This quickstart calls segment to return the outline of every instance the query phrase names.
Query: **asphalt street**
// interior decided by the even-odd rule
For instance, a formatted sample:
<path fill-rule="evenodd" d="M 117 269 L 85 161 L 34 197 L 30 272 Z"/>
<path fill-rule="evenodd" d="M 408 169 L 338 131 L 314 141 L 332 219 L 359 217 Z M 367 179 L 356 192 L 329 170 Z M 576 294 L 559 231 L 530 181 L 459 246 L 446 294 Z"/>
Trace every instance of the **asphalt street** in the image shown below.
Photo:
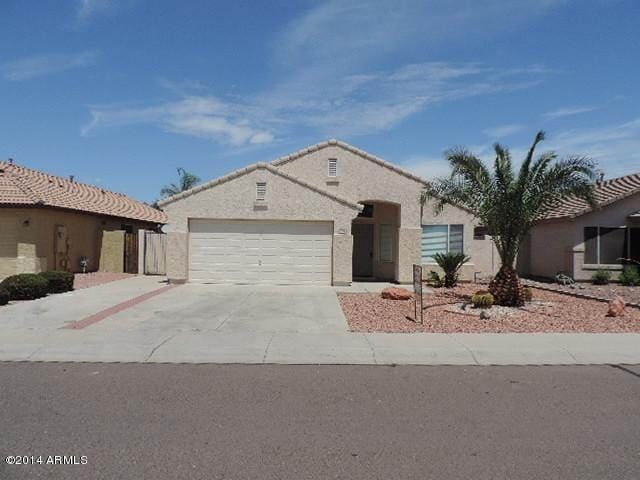
<path fill-rule="evenodd" d="M 638 479 L 640 470 L 640 366 L 456 367 L 400 366 L 323 366 L 0 363 L 0 479 L 265 479 L 581 479 Z M 78 465 L 7 465 L 6 456 L 21 457 L 24 462 L 75 460 Z"/>

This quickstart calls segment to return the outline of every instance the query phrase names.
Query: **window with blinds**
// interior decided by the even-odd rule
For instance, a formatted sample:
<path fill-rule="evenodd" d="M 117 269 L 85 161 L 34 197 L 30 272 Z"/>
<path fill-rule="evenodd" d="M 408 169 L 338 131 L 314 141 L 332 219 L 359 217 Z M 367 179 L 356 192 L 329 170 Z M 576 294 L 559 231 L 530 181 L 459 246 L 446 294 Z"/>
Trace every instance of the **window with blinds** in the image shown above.
<path fill-rule="evenodd" d="M 256 201 L 265 201 L 266 197 L 266 194 L 267 186 L 266 182 L 257 182 L 256 185 Z"/>
<path fill-rule="evenodd" d="M 393 262 L 393 229 L 392 225 L 386 224 L 381 224 L 379 232 L 379 257 L 380 261 L 385 262 Z"/>
<path fill-rule="evenodd" d="M 333 158 L 332 158 L 328 160 L 328 176 L 331 177 L 337 177 L 338 174 L 337 169 L 337 159 Z"/>
<path fill-rule="evenodd" d="M 454 224 L 450 225 L 422 225 L 422 242 L 421 246 L 423 263 L 435 263 L 433 256 L 438 253 L 463 253 L 464 249 L 463 235 L 464 229 L 462 224 Z"/>

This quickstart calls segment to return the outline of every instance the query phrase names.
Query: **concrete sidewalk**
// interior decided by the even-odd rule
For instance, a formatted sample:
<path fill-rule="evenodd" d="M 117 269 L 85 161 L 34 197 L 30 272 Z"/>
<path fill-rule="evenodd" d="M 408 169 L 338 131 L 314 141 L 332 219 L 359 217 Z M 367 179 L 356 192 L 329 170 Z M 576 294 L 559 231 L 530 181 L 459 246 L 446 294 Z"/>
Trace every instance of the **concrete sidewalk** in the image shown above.
<path fill-rule="evenodd" d="M 181 363 L 369 364 L 464 365 L 555 365 L 584 364 L 640 364 L 640 334 L 430 334 L 426 333 L 404 334 L 369 333 L 318 333 L 190 331 L 162 332 L 100 331 L 89 329 L 83 330 L 63 330 L 51 331 L 10 329 L 0 331 L 0 361 L 140 362 Z"/>

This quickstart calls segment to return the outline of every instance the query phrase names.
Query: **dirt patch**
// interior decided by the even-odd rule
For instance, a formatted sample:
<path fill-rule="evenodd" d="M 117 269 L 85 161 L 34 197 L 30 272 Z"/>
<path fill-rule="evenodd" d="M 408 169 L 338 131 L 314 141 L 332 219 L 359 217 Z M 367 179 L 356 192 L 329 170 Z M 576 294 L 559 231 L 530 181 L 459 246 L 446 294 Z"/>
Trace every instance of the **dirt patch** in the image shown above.
<path fill-rule="evenodd" d="M 95 286 L 119 280 L 121 280 L 135 276 L 134 274 L 122 273 L 95 272 L 91 273 L 82 274 L 82 273 L 75 274 L 74 285 L 74 289 L 81 289 Z"/>
<path fill-rule="evenodd" d="M 483 286 L 468 284 L 451 289 L 437 289 L 432 293 L 424 293 L 424 326 L 414 320 L 414 301 L 387 300 L 374 293 L 340 293 L 339 299 L 351 330 L 361 332 L 428 332 L 437 333 L 576 332 L 640 332 L 640 309 L 627 307 L 625 316 L 616 318 L 607 317 L 607 303 L 573 297 L 565 294 L 533 289 L 533 301 L 522 308 L 495 307 L 487 309 L 490 319 L 480 319 L 480 312 L 470 306 L 463 308 L 464 304 L 470 301 L 471 294 Z"/>

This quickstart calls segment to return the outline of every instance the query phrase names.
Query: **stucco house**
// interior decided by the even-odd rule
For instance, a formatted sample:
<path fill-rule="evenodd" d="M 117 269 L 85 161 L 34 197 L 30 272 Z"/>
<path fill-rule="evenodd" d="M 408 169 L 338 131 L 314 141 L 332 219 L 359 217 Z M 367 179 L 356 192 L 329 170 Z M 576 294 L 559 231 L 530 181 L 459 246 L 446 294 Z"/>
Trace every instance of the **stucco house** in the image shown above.
<path fill-rule="evenodd" d="M 12 161 L 0 161 L 0 279 L 18 273 L 34 273 L 54 269 L 81 272 L 80 257 L 87 257 L 89 272 L 98 269 L 104 232 L 119 231 L 134 233 L 140 228 L 153 229 L 165 221 L 165 213 L 121 194 L 108 191 L 99 187 L 76 182 L 71 178 L 62 178 L 14 164 Z"/>
<path fill-rule="evenodd" d="M 434 215 L 432 205 L 421 206 L 419 199 L 425 180 L 390 163 L 341 141 L 330 139 L 268 163 L 257 163 L 159 202 L 159 206 L 167 213 L 168 226 L 167 274 L 171 282 L 310 284 L 345 285 L 359 278 L 412 282 L 412 264 L 424 264 L 425 270 L 436 269 L 432 256 L 438 252 L 464 252 L 472 258 L 463 269 L 463 275 L 470 280 L 476 275 L 492 275 L 498 267 L 491 240 L 478 226 L 469 212 L 455 208 L 448 208 L 438 216 Z"/>
<path fill-rule="evenodd" d="M 518 268 L 521 274 L 532 276 L 552 278 L 559 272 L 564 272 L 579 281 L 588 281 L 596 270 L 603 269 L 611 271 L 615 279 L 623 267 L 623 259 L 633 259 L 640 262 L 640 173 L 598 182 L 594 194 L 600 206 L 593 211 L 584 201 L 573 198 L 567 199 L 533 227 L 520 252 L 518 263 Z"/>

